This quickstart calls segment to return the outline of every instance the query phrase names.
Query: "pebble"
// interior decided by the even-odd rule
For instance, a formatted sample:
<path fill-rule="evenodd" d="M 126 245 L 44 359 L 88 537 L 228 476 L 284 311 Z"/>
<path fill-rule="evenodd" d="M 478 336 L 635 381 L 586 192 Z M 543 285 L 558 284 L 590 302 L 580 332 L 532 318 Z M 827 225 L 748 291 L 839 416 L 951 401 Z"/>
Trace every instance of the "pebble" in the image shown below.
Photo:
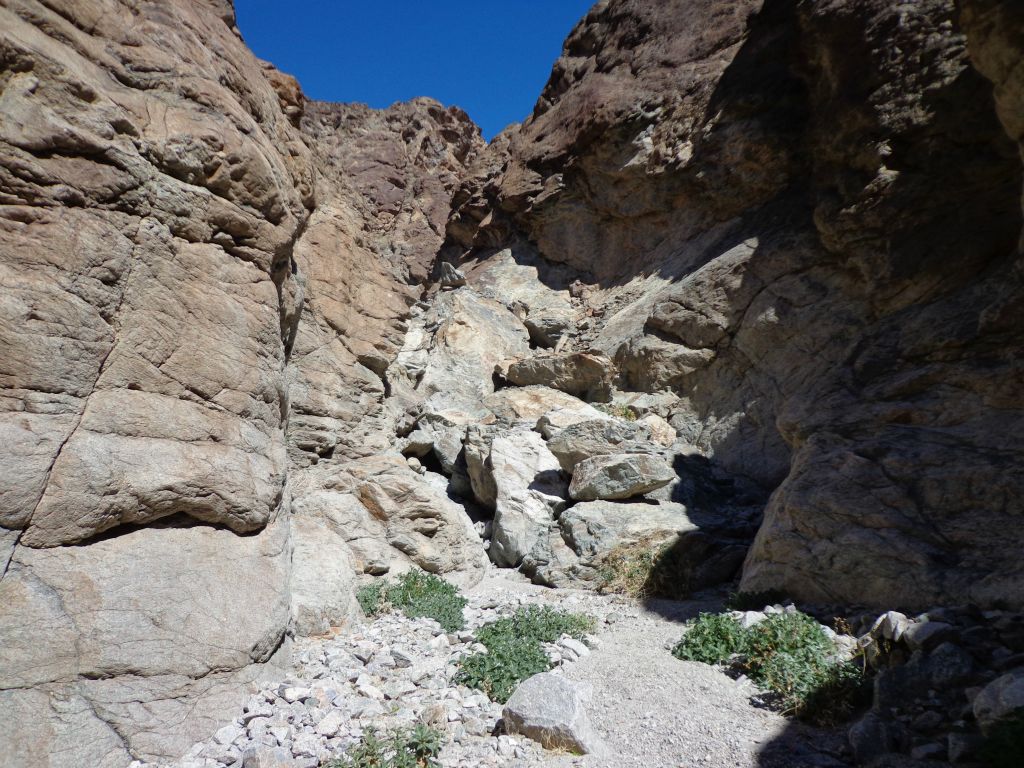
<path fill-rule="evenodd" d="M 503 707 L 483 694 L 454 682 L 460 657 L 487 650 L 476 641 L 475 630 L 529 602 L 549 604 L 553 601 L 512 593 L 471 598 L 465 610 L 467 628 L 448 634 L 429 618 L 410 619 L 400 614 L 386 614 L 353 628 L 350 633 L 294 641 L 292 678 L 261 683 L 257 692 L 250 696 L 234 721 L 221 727 L 209 740 L 195 745 L 184 759 L 174 764 L 133 763 L 132 768 L 231 768 L 273 760 L 297 768 L 314 768 L 344 755 L 370 727 L 380 733 L 424 723 L 442 732 L 444 745 L 440 758 L 443 768 L 541 765 L 546 754 L 540 745 L 503 734 L 499 727 Z M 556 665 L 584 658 L 600 645 L 600 638 L 590 634 L 581 642 L 566 635 L 545 648 Z M 611 606 L 597 597 L 560 601 L 566 610 L 591 613 L 602 623 Z"/>

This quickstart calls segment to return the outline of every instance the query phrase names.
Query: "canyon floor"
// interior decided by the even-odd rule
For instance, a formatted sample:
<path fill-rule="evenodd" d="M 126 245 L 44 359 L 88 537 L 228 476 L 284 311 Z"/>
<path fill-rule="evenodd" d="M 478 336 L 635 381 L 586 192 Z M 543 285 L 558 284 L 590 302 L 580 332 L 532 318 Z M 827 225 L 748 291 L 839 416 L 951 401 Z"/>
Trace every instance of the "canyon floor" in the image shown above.
<path fill-rule="evenodd" d="M 732 678 L 708 665 L 677 660 L 669 653 L 686 619 L 720 607 L 726 592 L 712 589 L 689 601 L 638 600 L 571 589 L 550 589 L 532 585 L 513 572 L 496 571 L 467 592 L 467 631 L 447 636 L 432 619 L 409 619 L 395 612 L 364 620 L 343 633 L 299 640 L 294 647 L 292 677 L 266 681 L 233 722 L 225 725 L 212 740 L 198 744 L 173 768 L 217 768 L 224 765 L 257 766 L 316 766 L 340 757 L 370 727 L 382 733 L 426 721 L 443 732 L 445 743 L 439 758 L 445 768 L 481 766 L 612 768 L 623 766 L 774 768 L 837 768 L 848 765 L 842 734 L 805 727 L 755 703 L 758 691 L 748 680 Z M 590 654 L 555 666 L 556 672 L 583 686 L 588 717 L 611 752 L 601 757 L 544 749 L 524 737 L 503 735 L 500 723 L 502 706 L 453 681 L 457 660 L 472 645 L 471 631 L 525 604 L 542 604 L 592 616 L 598 625 Z M 156 768 L 153 764 L 136 764 L 136 768 Z"/>

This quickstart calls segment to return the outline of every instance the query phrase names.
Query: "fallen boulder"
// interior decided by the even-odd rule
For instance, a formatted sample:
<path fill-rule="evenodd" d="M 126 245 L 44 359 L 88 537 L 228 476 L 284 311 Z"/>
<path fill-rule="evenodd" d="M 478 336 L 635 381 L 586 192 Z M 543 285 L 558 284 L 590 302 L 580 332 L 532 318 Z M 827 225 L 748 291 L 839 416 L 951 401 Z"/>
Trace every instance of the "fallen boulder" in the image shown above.
<path fill-rule="evenodd" d="M 518 359 L 508 365 L 503 374 L 507 381 L 517 386 L 542 385 L 598 402 L 607 402 L 611 399 L 612 385 L 615 369 L 611 359 L 600 353 L 584 352 L 557 353 L 553 352 Z"/>
<path fill-rule="evenodd" d="M 562 469 L 571 474 L 579 462 L 592 457 L 613 454 L 649 454 L 658 453 L 660 447 L 649 440 L 650 430 L 646 425 L 614 419 L 596 419 L 570 425 L 553 435 L 548 442 L 548 449 L 556 456 Z"/>
<path fill-rule="evenodd" d="M 575 467 L 569 490 L 572 499 L 582 501 L 625 499 L 643 494 L 666 485 L 676 478 L 676 474 L 660 456 L 649 454 L 610 454 L 581 460 Z"/>
<path fill-rule="evenodd" d="M 503 716 L 506 730 L 511 734 L 521 734 L 539 743 L 547 749 L 561 749 L 584 754 L 608 755 L 608 748 L 600 738 L 587 717 L 578 685 L 558 675 L 550 673 L 541 673 L 527 679 L 517 689 L 504 707 Z"/>

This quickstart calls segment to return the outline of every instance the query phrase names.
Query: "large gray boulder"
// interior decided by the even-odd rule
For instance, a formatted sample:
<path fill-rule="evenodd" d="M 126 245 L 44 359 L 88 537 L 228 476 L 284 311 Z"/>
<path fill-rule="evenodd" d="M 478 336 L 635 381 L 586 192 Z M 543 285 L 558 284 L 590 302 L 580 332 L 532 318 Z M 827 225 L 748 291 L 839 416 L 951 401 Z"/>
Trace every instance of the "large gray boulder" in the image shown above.
<path fill-rule="evenodd" d="M 529 430 L 518 430 L 493 438 L 488 463 L 495 484 L 496 509 L 489 555 L 495 564 L 503 566 L 518 566 L 539 540 L 546 535 L 554 520 L 555 514 L 564 508 L 567 495 L 567 488 L 557 460 L 548 450 L 541 435 Z"/>
<path fill-rule="evenodd" d="M 559 518 L 559 527 L 566 542 L 577 554 L 586 559 L 595 559 L 621 546 L 641 541 L 665 542 L 674 537 L 686 533 L 699 531 L 699 527 L 692 521 L 684 505 L 667 502 L 654 504 L 605 501 L 591 501 L 577 504 L 565 511 Z"/>
<path fill-rule="evenodd" d="M 652 454 L 658 452 L 659 446 L 649 441 L 650 433 L 649 426 L 617 419 L 597 419 L 575 423 L 554 434 L 548 442 L 549 449 L 557 458 L 562 469 L 569 473 L 573 472 L 577 464 L 582 460 L 596 456 L 627 453 L 641 453 Z"/>
<path fill-rule="evenodd" d="M 547 386 L 535 385 L 534 386 L 503 388 L 484 398 L 483 404 L 494 416 L 497 422 L 507 427 L 522 425 L 534 427 L 543 416 L 555 409 L 564 409 L 578 413 L 586 403 L 572 395 Z M 593 418 L 601 418 L 602 414 Z"/>
<path fill-rule="evenodd" d="M 517 386 L 544 385 L 593 401 L 606 402 L 610 400 L 615 369 L 611 359 L 600 353 L 577 352 L 567 353 L 550 352 L 538 354 L 511 362 L 503 373 L 506 379 Z"/>
<path fill-rule="evenodd" d="M 583 501 L 624 499 L 644 494 L 662 487 L 676 479 L 676 474 L 661 456 L 649 454 L 610 454 L 581 460 L 575 467 L 569 489 L 570 496 L 575 500 Z"/>
<path fill-rule="evenodd" d="M 999 721 L 1019 712 L 1024 712 L 1024 668 L 1020 668 L 998 677 L 983 688 L 973 702 L 973 711 L 976 719 L 983 730 L 988 730 Z"/>
<path fill-rule="evenodd" d="M 522 734 L 539 743 L 547 749 L 565 750 L 578 753 L 608 757 L 609 750 L 590 723 L 578 685 L 557 674 L 542 673 L 533 676 L 521 683 L 503 709 L 503 718 L 506 730 L 512 734 Z"/>

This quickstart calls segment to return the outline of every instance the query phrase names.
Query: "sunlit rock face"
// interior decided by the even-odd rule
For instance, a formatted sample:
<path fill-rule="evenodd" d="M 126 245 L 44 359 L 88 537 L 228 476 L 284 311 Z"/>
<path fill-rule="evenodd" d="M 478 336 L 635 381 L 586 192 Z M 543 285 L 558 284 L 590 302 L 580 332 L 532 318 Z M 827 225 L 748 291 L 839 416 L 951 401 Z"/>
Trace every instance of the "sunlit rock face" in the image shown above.
<path fill-rule="evenodd" d="M 291 499 L 322 490 L 320 480 L 299 477 L 299 470 L 349 437 L 383 400 L 381 373 L 401 342 L 401 324 L 440 243 L 461 161 L 483 146 L 477 130 L 463 113 L 423 100 L 384 112 L 306 104 L 296 81 L 255 58 L 238 35 L 230 2 L 28 2 L 0 6 L 0 340 L 0 425 L 5 455 L 0 476 L 0 728 L 3 766 L 126 766 L 133 757 L 176 758 L 232 715 L 250 682 L 280 660 L 289 631 L 321 631 L 351 614 L 352 550 L 330 521 L 311 512 L 294 525 Z M 435 553 L 438 570 L 479 569 L 479 540 L 472 563 Z M 337 565 L 310 578 L 309 559 L 319 553 Z M 448 512 L 449 538 L 468 541 L 462 520 Z M 319 130 L 332 134 L 311 150 Z"/>
<path fill-rule="evenodd" d="M 354 581 L 419 566 L 467 586 L 481 577 L 488 559 L 467 512 L 491 516 L 492 558 L 546 583 L 586 584 L 601 553 L 587 521 L 616 512 L 615 547 L 638 531 L 687 532 L 695 572 L 731 577 L 765 511 L 743 569 L 743 590 L 780 589 L 797 598 L 912 608 L 940 603 L 1021 604 L 1024 459 L 1020 141 L 1024 135 L 1020 8 L 1007 0 L 929 0 L 898 5 L 880 0 L 602 0 L 573 31 L 531 116 L 486 145 L 466 114 L 424 98 L 382 110 L 305 101 L 298 82 L 250 54 L 227 1 L 12 0 L 0 3 L 0 624 L 0 768 L 106 766 L 175 758 L 236 714 L 249 682 L 278 674 L 291 636 L 344 627 L 353 614 Z M 645 454 L 677 477 L 587 495 L 648 494 L 595 513 L 574 512 L 568 479 L 578 462 L 558 447 L 591 422 L 593 430 L 641 430 L 642 450 L 615 444 L 596 455 Z M 660 509 L 665 520 L 634 521 L 630 511 Z"/>
<path fill-rule="evenodd" d="M 822 3 L 623 0 L 599 3 L 573 31 L 530 118 L 493 141 L 457 194 L 448 232 L 451 251 L 479 258 L 510 244 L 531 242 L 544 260 L 574 268 L 594 317 L 579 341 L 614 358 L 621 388 L 678 393 L 672 424 L 721 469 L 771 492 L 763 525 L 745 564 L 742 589 L 778 588 L 801 598 L 926 607 L 937 602 L 1020 603 L 1024 585 L 1019 555 L 1024 481 L 1020 310 L 1022 306 L 1020 120 L 1020 12 L 1012 3 L 939 0 L 900 5 L 874 0 Z"/>

